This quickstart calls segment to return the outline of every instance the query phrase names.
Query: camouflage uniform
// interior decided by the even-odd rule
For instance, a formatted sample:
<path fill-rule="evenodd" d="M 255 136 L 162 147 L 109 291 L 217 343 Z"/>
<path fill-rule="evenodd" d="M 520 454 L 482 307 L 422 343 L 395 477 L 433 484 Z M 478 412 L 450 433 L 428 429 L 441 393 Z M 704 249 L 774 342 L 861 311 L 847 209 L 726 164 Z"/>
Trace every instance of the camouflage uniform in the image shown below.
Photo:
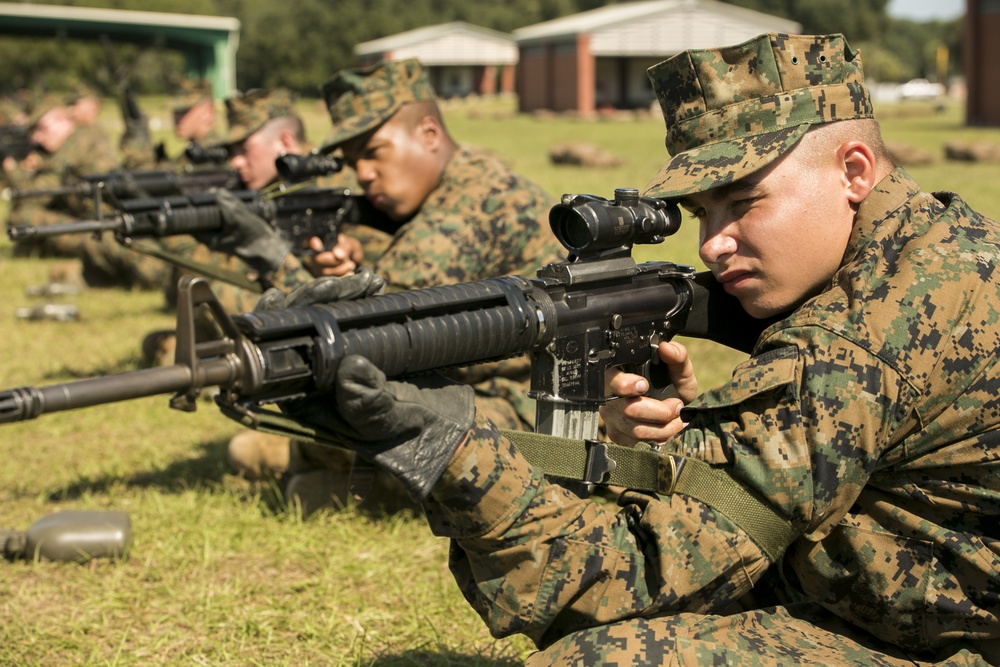
<path fill-rule="evenodd" d="M 295 114 L 291 93 L 284 89 L 256 90 L 236 94 L 225 100 L 227 113 L 228 133 L 219 143 L 232 144 L 242 142 L 259 130 L 271 119 Z M 248 279 L 252 282 L 263 280 L 265 285 L 270 284 L 269 278 L 260 276 L 237 257 L 214 251 L 189 236 L 164 239 L 163 247 L 170 252 L 186 260 L 198 263 L 211 271 L 229 272 Z M 259 291 L 245 289 L 220 280 L 212 280 L 212 289 L 228 313 L 250 312 L 259 297 Z M 175 303 L 175 282 L 186 270 L 176 270 L 174 279 L 167 291 L 167 303 Z"/>
<path fill-rule="evenodd" d="M 923 194 L 902 168 L 895 169 L 861 203 L 845 257 L 827 289 L 763 332 L 750 359 L 737 367 L 729 384 L 707 392 L 685 407 L 682 417 L 690 425 L 663 446 L 663 453 L 706 461 L 752 490 L 792 523 L 799 536 L 772 562 L 742 528 L 717 510 L 684 494 L 623 493 L 618 513 L 547 482 L 493 426 L 482 420 L 457 452 L 424 507 L 434 533 L 453 539 L 449 564 L 463 592 L 495 636 L 524 633 L 544 650 L 528 659 L 530 665 L 741 664 L 984 665 L 1000 660 L 1000 461 L 994 434 L 1000 431 L 1000 400 L 995 355 L 1000 338 L 1000 227 L 950 193 Z M 676 114 L 675 100 L 709 99 L 729 82 L 719 100 L 740 99 L 740 78 L 759 87 L 720 112 L 741 120 L 721 123 L 722 132 L 695 133 L 671 146 L 673 160 L 650 185 L 651 196 L 672 196 L 743 177 L 762 165 L 704 137 L 735 133 L 751 151 L 791 140 L 762 164 L 786 152 L 805 125 L 871 115 L 857 60 L 841 37 L 769 35 L 730 49 L 688 52 L 649 70 L 673 134 L 697 114 Z M 760 109 L 773 108 L 781 138 L 755 133 L 746 118 L 761 118 Z M 704 144 L 701 161 L 685 149 Z M 817 91 L 815 106 L 803 91 Z"/>
<path fill-rule="evenodd" d="M 389 290 L 404 290 L 511 275 L 533 276 L 542 265 L 564 259 L 565 253 L 547 226 L 547 213 L 554 202 L 539 186 L 516 174 L 491 155 L 484 152 L 460 147 L 451 157 L 436 188 L 413 217 L 397 227 L 387 248 L 370 266 L 385 279 Z M 335 127 L 326 151 L 353 137 L 376 128 L 407 102 L 435 99 L 425 71 L 413 59 L 338 73 L 323 88 Z M 526 430 L 534 424 L 534 402 L 526 397 L 530 368 L 526 357 L 457 371 L 453 377 L 474 386 L 478 411 L 506 428 Z M 294 474 L 320 466 L 341 471 L 347 468 L 341 451 L 298 442 L 292 449 L 289 471 Z M 288 260 L 280 277 L 286 290 L 296 287 L 312 277 Z"/>
<path fill-rule="evenodd" d="M 110 171 L 117 165 L 114 151 L 106 136 L 96 129 L 78 125 L 54 153 L 43 155 L 41 166 L 33 173 L 16 170 L 7 175 L 7 182 L 13 187 L 24 191 L 42 189 L 58 188 L 78 181 L 86 175 Z M 60 195 L 51 197 L 27 197 L 16 200 L 9 211 L 8 226 L 32 225 L 37 226 L 95 217 L 93 199 L 74 195 Z M 27 239 L 14 242 L 14 256 L 51 256 L 76 257 L 85 235 L 61 235 L 42 239 Z M 62 105 L 61 101 L 50 97 L 38 105 L 34 121 L 49 110 Z"/>
<path fill-rule="evenodd" d="M 112 235 L 106 233 L 99 239 L 83 234 L 67 234 L 43 239 L 27 239 L 15 242 L 14 253 L 19 256 L 58 256 L 79 258 L 82 263 L 82 278 L 89 285 L 99 287 L 118 287 L 148 289 L 162 286 L 170 274 L 169 268 L 161 261 L 131 251 L 115 241 Z M 118 167 L 114 150 L 103 131 L 94 125 L 77 124 L 72 133 L 54 154 L 44 156 L 41 168 L 33 174 L 15 174 L 12 179 L 14 187 L 25 190 L 56 188 L 81 182 L 83 177 L 110 172 Z M 98 215 L 96 199 L 74 195 L 57 195 L 50 197 L 30 197 L 18 200 L 11 212 L 8 225 L 40 225 L 94 218 Z M 50 97 L 39 109 L 42 113 L 56 106 L 63 106 L 63 101 Z M 113 210 L 104 202 L 100 210 L 106 215 Z"/>

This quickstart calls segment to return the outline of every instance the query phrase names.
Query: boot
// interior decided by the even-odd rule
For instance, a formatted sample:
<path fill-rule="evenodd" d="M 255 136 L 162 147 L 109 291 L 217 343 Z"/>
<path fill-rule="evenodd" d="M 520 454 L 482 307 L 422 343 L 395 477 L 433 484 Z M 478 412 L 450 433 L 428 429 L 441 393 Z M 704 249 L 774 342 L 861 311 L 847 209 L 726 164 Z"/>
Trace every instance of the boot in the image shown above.
<path fill-rule="evenodd" d="M 289 441 L 287 437 L 251 430 L 243 430 L 233 436 L 227 446 L 227 459 L 231 469 L 236 473 L 248 479 L 254 480 L 279 477 L 288 468 L 289 454 Z"/>
<path fill-rule="evenodd" d="M 324 469 L 318 469 L 299 473 L 290 476 L 285 488 L 285 497 L 290 507 L 294 507 L 300 512 L 302 517 L 306 518 L 320 509 L 342 510 L 347 505 L 348 477 L 343 472 Z"/>
<path fill-rule="evenodd" d="M 149 367 L 169 366 L 175 363 L 176 336 L 174 330 L 158 330 L 149 333 L 144 338 L 141 345 L 143 360 Z"/>

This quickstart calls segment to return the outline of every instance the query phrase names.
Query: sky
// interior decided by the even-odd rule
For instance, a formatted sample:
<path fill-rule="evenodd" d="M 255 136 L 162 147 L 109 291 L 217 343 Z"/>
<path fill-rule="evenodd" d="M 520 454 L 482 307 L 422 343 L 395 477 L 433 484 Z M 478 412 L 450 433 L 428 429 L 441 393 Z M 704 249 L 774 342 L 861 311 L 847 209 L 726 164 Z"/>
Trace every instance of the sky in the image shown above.
<path fill-rule="evenodd" d="M 943 20 L 953 19 L 965 13 L 965 0 L 890 0 L 888 7 L 888 14 L 894 17 L 910 19 L 916 21 L 921 21 L 938 19 Z"/>

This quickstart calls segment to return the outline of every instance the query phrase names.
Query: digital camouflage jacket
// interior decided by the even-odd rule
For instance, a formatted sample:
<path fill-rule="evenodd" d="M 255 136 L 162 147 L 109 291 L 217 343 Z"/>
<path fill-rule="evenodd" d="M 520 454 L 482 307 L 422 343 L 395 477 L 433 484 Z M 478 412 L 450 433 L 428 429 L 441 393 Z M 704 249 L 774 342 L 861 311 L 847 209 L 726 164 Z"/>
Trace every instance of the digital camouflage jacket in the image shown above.
<path fill-rule="evenodd" d="M 827 289 L 762 334 L 750 359 L 735 368 L 731 382 L 698 397 L 681 415 L 690 424 L 664 449 L 715 464 L 758 492 L 793 523 L 801 535 L 774 566 L 740 528 L 707 506 L 687 497 L 624 493 L 618 513 L 546 482 L 505 439 L 481 422 L 458 451 L 425 507 L 434 532 L 452 538 L 451 568 L 465 595 L 496 636 L 523 632 L 542 647 L 587 628 L 636 629 L 616 646 L 605 636 L 605 651 L 637 646 L 635 655 L 649 656 L 657 641 L 639 633 L 653 619 L 672 619 L 683 613 L 730 614 L 752 594 L 759 597 L 758 611 L 775 603 L 808 603 L 869 640 L 884 641 L 916 653 L 946 650 L 956 640 L 995 648 L 1000 636 L 1000 375 L 996 352 L 1000 343 L 1000 227 L 951 193 L 924 194 L 901 168 L 884 179 L 861 205 L 843 264 Z M 746 629 L 733 642 L 749 641 Z"/>

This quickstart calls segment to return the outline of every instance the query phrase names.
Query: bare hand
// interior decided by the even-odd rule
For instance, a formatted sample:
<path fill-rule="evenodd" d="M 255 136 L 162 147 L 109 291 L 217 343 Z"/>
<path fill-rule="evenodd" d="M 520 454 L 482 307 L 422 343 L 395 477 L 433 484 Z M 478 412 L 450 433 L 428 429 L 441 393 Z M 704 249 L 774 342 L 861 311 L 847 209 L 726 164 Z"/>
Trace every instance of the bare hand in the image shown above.
<path fill-rule="evenodd" d="M 309 240 L 309 247 L 313 252 L 311 258 L 307 260 L 307 265 L 311 273 L 316 277 L 329 276 L 343 276 L 352 274 L 361 263 L 363 259 L 363 250 L 360 242 L 356 238 L 340 233 L 337 244 L 333 248 L 325 249 L 321 238 L 315 236 Z"/>
<path fill-rule="evenodd" d="M 18 166 L 24 171 L 32 173 L 36 172 L 41 168 L 43 161 L 41 155 L 34 151 L 33 151 L 18 163 Z"/>
<path fill-rule="evenodd" d="M 649 381 L 640 375 L 626 373 L 618 369 L 609 370 L 606 380 L 606 390 L 609 395 L 617 395 L 619 399 L 610 401 L 601 407 L 601 415 L 606 425 L 608 435 L 613 441 L 623 445 L 633 445 L 638 442 L 661 443 L 682 430 L 686 425 L 679 417 L 681 408 L 697 396 L 697 381 L 686 348 L 679 343 L 671 341 L 658 345 L 659 358 L 667 365 L 668 374 L 677 392 L 677 398 L 667 398 L 662 400 L 645 395 L 650 389 Z"/>

